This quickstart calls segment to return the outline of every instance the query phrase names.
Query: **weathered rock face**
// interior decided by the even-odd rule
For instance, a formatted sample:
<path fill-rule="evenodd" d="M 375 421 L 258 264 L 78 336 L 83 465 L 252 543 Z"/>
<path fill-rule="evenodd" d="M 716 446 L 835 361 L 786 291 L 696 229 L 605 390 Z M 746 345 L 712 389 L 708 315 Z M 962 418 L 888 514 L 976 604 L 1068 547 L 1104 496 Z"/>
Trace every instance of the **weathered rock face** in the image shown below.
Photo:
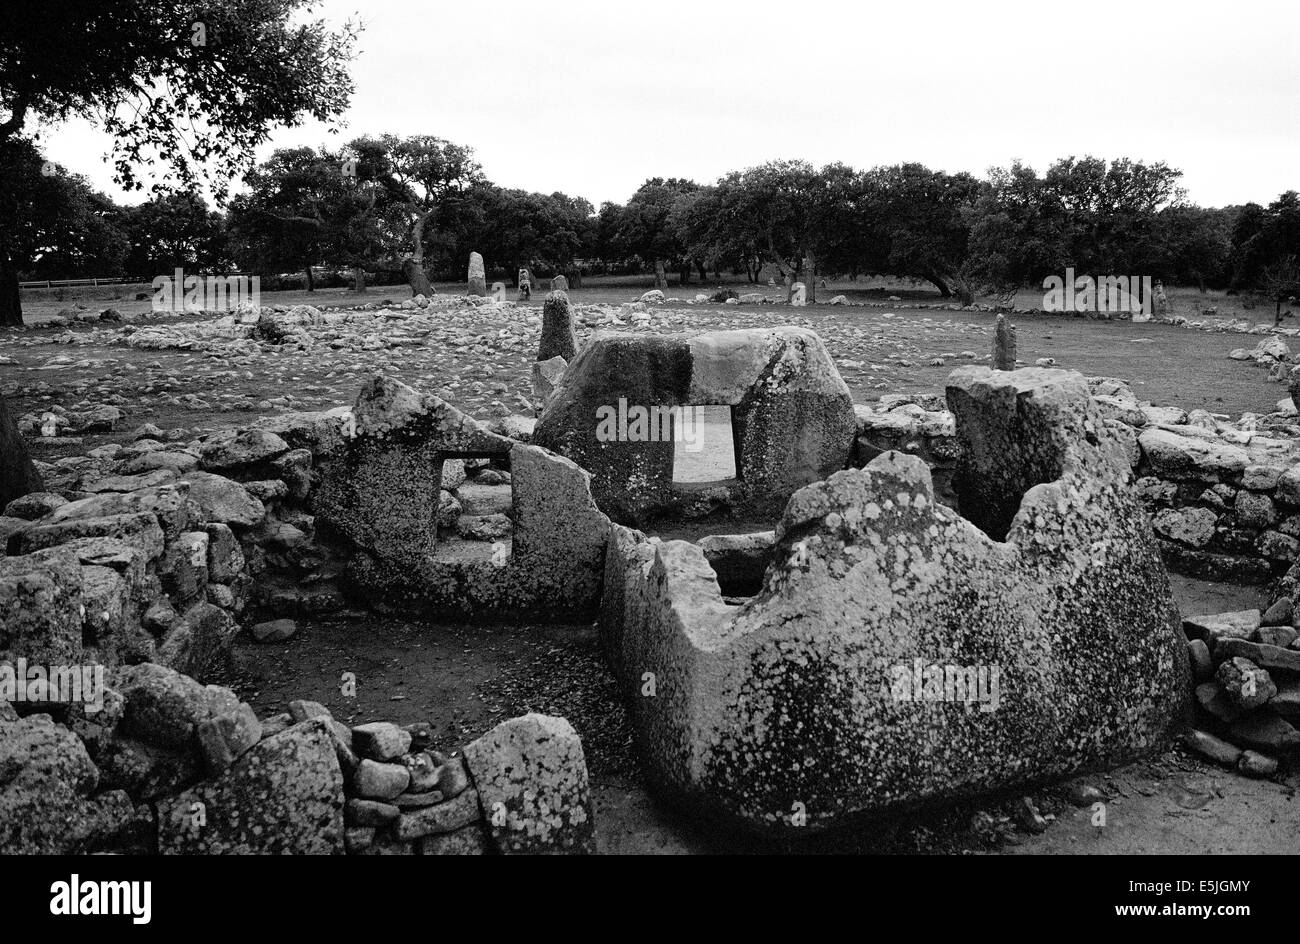
<path fill-rule="evenodd" d="M 343 854 L 344 783 L 327 719 L 311 719 L 267 738 L 248 750 L 220 779 L 203 783 L 158 804 L 158 845 L 162 854 Z"/>
<path fill-rule="evenodd" d="M 577 344 L 573 320 L 567 295 L 564 291 L 552 291 L 546 298 L 543 308 L 542 334 L 536 361 L 546 361 L 558 356 L 570 361 L 576 356 Z"/>
<path fill-rule="evenodd" d="M 95 797 L 88 796 L 99 783 L 99 773 L 81 741 L 65 727 L 54 723 L 48 715 L 39 714 L 20 719 L 0 716 L 0 771 L 4 772 L 0 788 L 0 854 L 67 854 L 97 850 L 130 826 L 135 811 L 129 798 L 121 791 L 110 791 Z"/>
<path fill-rule="evenodd" d="M 478 791 L 479 801 L 495 846 L 501 853 L 594 852 L 594 822 L 581 741 L 567 720 L 534 713 L 502 723 L 465 748 L 465 760 Z"/>
<path fill-rule="evenodd" d="M 532 618 L 591 616 L 597 609 L 608 519 L 597 509 L 590 492 L 589 476 L 571 461 L 498 434 L 436 397 L 424 396 L 396 381 L 375 379 L 363 392 L 355 407 L 355 433 L 322 468 L 320 483 L 312 495 L 317 519 L 344 537 L 357 549 L 348 566 L 352 589 L 379 606 L 414 606 L 488 619 L 509 618 L 525 611 Z M 444 465 L 460 458 L 488 458 L 510 466 L 510 486 L 465 486 L 466 501 L 478 496 L 486 507 L 466 509 L 458 524 L 463 536 L 471 525 L 491 540 L 438 539 Z M 505 510 L 497 506 L 497 489 L 511 497 Z"/>
<path fill-rule="evenodd" d="M 953 373 L 948 391 L 961 435 L 971 447 L 956 490 L 973 504 L 965 517 L 935 501 L 929 471 L 920 459 L 892 452 L 796 492 L 786 509 L 761 593 L 739 608 L 726 606 L 702 550 L 686 542 L 653 542 L 615 525 L 611 538 L 601 628 L 631 705 L 639 747 L 654 781 L 671 796 L 756 829 L 826 825 L 850 815 L 877 813 L 937 800 L 956 799 L 1118 762 L 1156 747 L 1182 712 L 1188 685 L 1187 651 L 1151 529 L 1134 492 L 1122 444 L 1109 433 L 1079 376 L 1061 371 L 970 368 Z M 655 697 L 643 695 L 649 677 Z"/>
<path fill-rule="evenodd" d="M 10 661 L 22 655 L 35 663 L 62 665 L 75 663 L 82 650 L 82 582 L 80 565 L 75 555 L 65 552 L 42 556 L 0 557 L 0 661 Z"/>
<path fill-rule="evenodd" d="M 713 332 L 688 339 L 632 334 L 597 336 L 574 359 L 550 398 L 534 432 L 534 442 L 565 455 L 593 473 L 593 491 L 600 507 L 617 520 L 638 524 L 693 504 L 699 488 L 673 488 L 674 434 L 669 426 L 682 421 L 681 414 L 664 421 L 671 411 L 694 406 L 729 406 L 731 411 L 737 479 L 711 485 L 710 507 L 725 506 L 751 514 L 777 514 L 794 490 L 846 466 L 856 426 L 850 394 L 816 334 L 800 327 Z M 639 424 L 635 410 L 647 410 L 649 419 Z"/>

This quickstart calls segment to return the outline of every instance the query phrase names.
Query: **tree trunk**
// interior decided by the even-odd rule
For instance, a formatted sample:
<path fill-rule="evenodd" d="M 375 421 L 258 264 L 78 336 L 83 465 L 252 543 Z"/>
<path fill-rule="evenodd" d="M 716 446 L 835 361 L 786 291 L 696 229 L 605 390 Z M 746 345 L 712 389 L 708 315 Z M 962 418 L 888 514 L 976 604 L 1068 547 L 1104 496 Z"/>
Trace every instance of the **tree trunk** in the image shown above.
<path fill-rule="evenodd" d="M 688 261 L 682 263 L 679 272 L 679 286 L 686 286 L 689 282 L 691 271 L 691 265 Z"/>
<path fill-rule="evenodd" d="M 363 266 L 353 266 L 353 291 L 359 293 L 364 293 L 366 290 L 365 272 Z"/>
<path fill-rule="evenodd" d="M 426 272 L 420 264 L 411 256 L 407 256 L 402 262 L 402 272 L 411 288 L 413 297 L 421 294 L 431 298 L 434 294 L 434 290 Z"/>
<path fill-rule="evenodd" d="M 664 265 L 662 259 L 655 259 L 655 287 L 662 290 L 667 288 L 667 282 Z"/>
<path fill-rule="evenodd" d="M 0 249 L 0 327 L 22 327 L 23 323 L 20 288 L 17 269 L 9 261 L 4 251 Z"/>
<path fill-rule="evenodd" d="M 10 413 L 6 400 L 0 397 L 0 511 L 12 500 L 28 493 L 43 490 L 43 483 L 31 459 L 26 442 L 17 429 L 15 417 Z"/>
<path fill-rule="evenodd" d="M 705 264 L 701 262 L 697 262 L 696 267 L 699 273 L 701 283 L 708 282 L 707 269 Z"/>
<path fill-rule="evenodd" d="M 937 287 L 941 297 L 946 299 L 952 297 L 952 292 L 950 288 L 940 276 L 933 274 L 927 274 L 923 278 Z M 964 304 L 971 304 L 967 302 Z"/>
<path fill-rule="evenodd" d="M 807 303 L 812 304 L 816 302 L 815 265 L 815 258 L 813 253 L 809 252 L 803 255 L 801 279 L 805 285 Z"/>
<path fill-rule="evenodd" d="M 314 292 L 314 277 L 311 266 L 307 266 L 305 269 L 306 285 L 306 292 Z"/>

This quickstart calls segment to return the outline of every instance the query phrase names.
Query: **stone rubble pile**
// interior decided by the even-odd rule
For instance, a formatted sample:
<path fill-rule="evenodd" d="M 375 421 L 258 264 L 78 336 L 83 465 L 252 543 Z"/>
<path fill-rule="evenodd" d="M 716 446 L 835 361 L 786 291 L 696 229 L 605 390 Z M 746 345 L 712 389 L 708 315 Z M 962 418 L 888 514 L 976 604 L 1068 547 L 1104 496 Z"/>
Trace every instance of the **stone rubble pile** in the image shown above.
<path fill-rule="evenodd" d="M 1189 748 L 1252 777 L 1270 777 L 1279 770 L 1279 761 L 1293 764 L 1300 756 L 1300 648 L 1300 632 L 1297 628 L 1297 613 L 1291 599 L 1283 596 L 1263 614 L 1257 609 L 1191 617 L 1183 620 L 1194 679 L 1197 723 L 1185 738 Z"/>
<path fill-rule="evenodd" d="M 7 773 L 0 783 L 0 854 L 111 852 L 182 854 L 460 854 L 592 852 L 592 809 L 581 742 L 564 719 L 532 714 L 506 721 L 456 753 L 444 754 L 432 748 L 432 725 L 373 722 L 348 728 L 317 702 L 293 701 L 285 712 L 261 719 L 229 689 L 208 684 L 151 662 L 112 670 L 98 711 L 84 705 L 0 704 L 0 764 Z"/>

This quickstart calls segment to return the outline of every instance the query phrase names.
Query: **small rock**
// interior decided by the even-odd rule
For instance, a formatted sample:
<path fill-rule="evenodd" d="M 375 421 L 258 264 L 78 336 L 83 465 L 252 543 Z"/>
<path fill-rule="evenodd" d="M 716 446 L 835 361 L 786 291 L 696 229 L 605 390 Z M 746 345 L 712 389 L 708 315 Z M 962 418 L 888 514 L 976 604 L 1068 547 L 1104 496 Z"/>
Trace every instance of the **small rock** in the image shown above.
<path fill-rule="evenodd" d="M 1196 681 L 1204 681 L 1213 677 L 1214 671 L 1214 666 L 1208 646 L 1202 639 L 1194 639 L 1188 641 L 1188 649 L 1193 675 Z"/>
<path fill-rule="evenodd" d="M 1277 688 L 1268 672 L 1246 658 L 1235 657 L 1225 660 L 1218 668 L 1215 678 L 1231 702 L 1240 708 L 1248 710 L 1259 707 L 1264 704 L 1277 693 Z"/>
<path fill-rule="evenodd" d="M 1043 833 L 1048 827 L 1048 822 L 1039 812 L 1031 798 L 1026 796 L 1019 799 L 1015 805 L 1015 811 L 1017 822 L 1024 828 L 1033 833 Z"/>
<path fill-rule="evenodd" d="M 1194 728 L 1185 736 L 1184 741 L 1188 747 L 1217 762 L 1229 765 L 1235 765 L 1243 753 L 1241 749 L 1211 734 Z"/>
<path fill-rule="evenodd" d="M 298 723 L 313 718 L 320 717 L 332 720 L 332 714 L 323 704 L 313 701 L 299 699 L 289 702 L 288 707 L 289 713 L 294 722 Z"/>
<path fill-rule="evenodd" d="M 272 643 L 285 641 L 293 637 L 296 633 L 298 628 L 295 619 L 283 618 L 256 624 L 250 630 L 252 636 L 258 643 Z"/>
<path fill-rule="evenodd" d="M 372 722 L 352 728 L 353 746 L 357 753 L 364 757 L 379 761 L 386 761 L 400 757 L 410 749 L 411 734 L 392 722 Z"/>
<path fill-rule="evenodd" d="M 410 775 L 406 768 L 400 764 L 380 763 L 367 758 L 360 761 L 353 775 L 352 784 L 353 791 L 360 797 L 381 800 L 391 800 L 404 792 L 409 783 Z"/>
<path fill-rule="evenodd" d="M 1265 611 L 1262 618 L 1262 624 L 1269 626 L 1286 625 L 1290 623 L 1294 612 L 1293 601 L 1288 597 L 1282 597 Z"/>
<path fill-rule="evenodd" d="M 1098 802 L 1104 802 L 1106 797 L 1101 790 L 1090 784 L 1076 782 L 1068 785 L 1066 789 L 1066 795 L 1069 802 L 1078 807 L 1086 807 Z"/>
<path fill-rule="evenodd" d="M 351 798 L 346 801 L 345 808 L 345 822 L 351 826 L 364 826 L 378 827 L 387 825 L 397 819 L 401 811 L 397 806 L 379 801 L 356 798 Z"/>
<path fill-rule="evenodd" d="M 1279 768 L 1279 763 L 1276 759 L 1252 750 L 1246 750 L 1239 759 L 1237 765 L 1238 771 L 1247 776 L 1259 778 L 1265 778 L 1273 776 Z"/>
<path fill-rule="evenodd" d="M 478 796 L 472 791 L 466 791 L 459 796 L 436 805 L 402 812 L 395 831 L 398 839 L 407 841 L 434 834 L 451 832 L 476 822 L 480 819 Z"/>

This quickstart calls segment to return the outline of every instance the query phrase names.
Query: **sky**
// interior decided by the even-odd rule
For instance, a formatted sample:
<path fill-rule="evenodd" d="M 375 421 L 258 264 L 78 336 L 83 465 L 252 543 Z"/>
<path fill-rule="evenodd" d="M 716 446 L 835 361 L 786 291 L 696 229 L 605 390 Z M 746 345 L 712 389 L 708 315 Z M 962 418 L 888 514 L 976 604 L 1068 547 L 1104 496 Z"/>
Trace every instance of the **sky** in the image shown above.
<path fill-rule="evenodd" d="M 321 0 L 318 12 L 332 23 L 356 18 L 364 24 L 352 70 L 356 91 L 336 138 L 319 122 L 274 131 L 259 160 L 278 147 L 342 143 L 364 133 L 430 134 L 473 147 L 487 177 L 501 186 L 584 196 L 592 202 L 625 201 L 649 176 L 684 177 L 703 182 L 772 159 L 842 162 L 861 168 L 914 160 L 944 171 L 976 173 L 1019 159 L 1042 171 L 1052 160 L 1070 155 L 1166 162 L 1181 170 L 1189 200 L 1203 206 L 1270 201 L 1287 189 L 1300 189 L 1300 4 L 1293 0 L 1074 3 L 823 0 L 725 2 L 665 0 L 640 5 L 621 0 L 481 3 L 402 0 Z M 109 138 L 83 119 L 74 119 L 41 134 L 47 156 L 119 199 L 137 203 L 112 183 Z"/>

